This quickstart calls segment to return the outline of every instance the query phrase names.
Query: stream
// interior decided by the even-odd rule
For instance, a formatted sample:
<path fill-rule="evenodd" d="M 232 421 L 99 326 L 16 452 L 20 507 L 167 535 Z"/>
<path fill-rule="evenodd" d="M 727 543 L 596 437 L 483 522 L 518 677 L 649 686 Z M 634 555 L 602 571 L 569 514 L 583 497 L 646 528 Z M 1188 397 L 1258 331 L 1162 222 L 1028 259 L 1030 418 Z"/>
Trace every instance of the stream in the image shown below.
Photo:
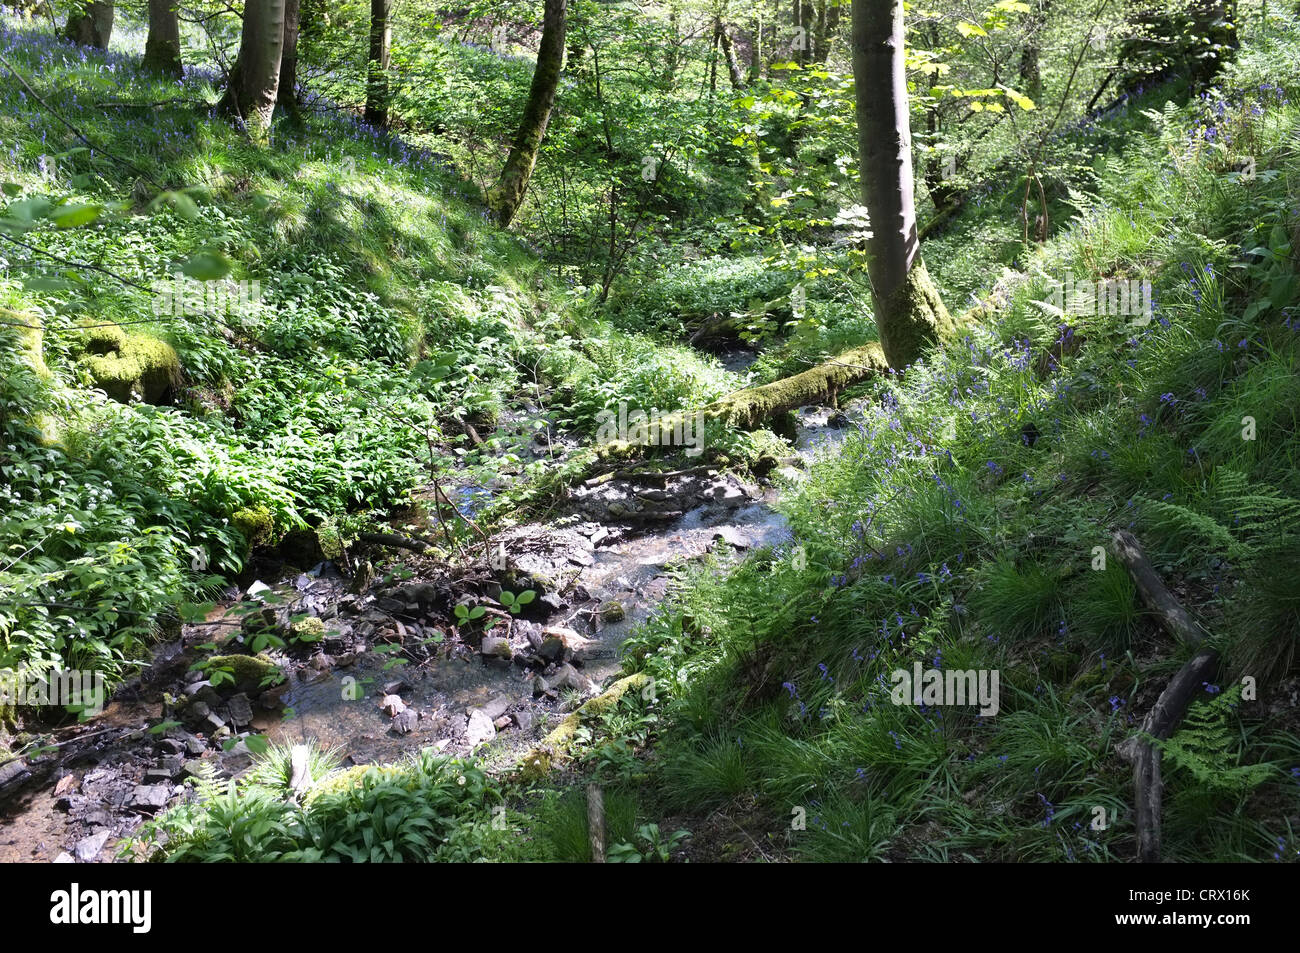
<path fill-rule="evenodd" d="M 811 406 L 800 411 L 794 452 L 777 471 L 777 484 L 760 487 L 710 467 L 598 477 L 579 485 L 548 520 L 514 527 L 493 537 L 522 593 L 525 583 L 539 594 L 516 615 L 502 609 L 501 585 L 486 571 L 448 579 L 416 569 L 412 579 L 377 582 L 357 593 L 353 582 L 330 561 L 234 592 L 202 624 L 184 626 L 180 640 L 163 645 L 138 683 L 125 686 L 84 730 L 99 737 L 35 761 L 20 795 L 0 801 L 0 861 L 104 862 L 115 859 L 114 845 L 150 816 L 192 794 L 184 781 L 209 761 L 222 777 L 238 778 L 253 761 L 243 737 L 260 732 L 273 744 L 315 743 L 334 750 L 344 765 L 392 761 L 426 747 L 479 758 L 490 768 L 505 769 L 584 699 L 591 697 L 619 673 L 619 649 L 630 633 L 663 603 L 671 581 L 670 566 L 696 560 L 723 543 L 724 560 L 790 539 L 788 524 L 775 508 L 780 484 L 798 480 L 817 455 L 834 451 L 851 428 L 853 414 Z M 325 629 L 320 642 L 270 653 L 287 680 L 267 692 L 219 690 L 190 668 L 203 642 L 249 638 L 249 618 L 265 617 L 284 627 L 290 614 L 317 616 Z M 456 603 L 488 606 L 485 633 L 446 624 Z M 482 505 L 488 492 L 476 487 L 457 499 Z M 258 613 L 240 618 L 251 602 Z M 148 731 L 165 719 L 165 731 Z"/>

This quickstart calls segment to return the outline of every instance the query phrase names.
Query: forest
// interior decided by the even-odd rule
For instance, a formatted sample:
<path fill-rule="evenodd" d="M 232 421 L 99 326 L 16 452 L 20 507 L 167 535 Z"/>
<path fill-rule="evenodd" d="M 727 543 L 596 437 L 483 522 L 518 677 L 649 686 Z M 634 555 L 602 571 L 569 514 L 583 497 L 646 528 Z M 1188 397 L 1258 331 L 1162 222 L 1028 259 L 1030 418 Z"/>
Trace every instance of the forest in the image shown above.
<path fill-rule="evenodd" d="M 27 863 L 1293 863 L 1300 859 L 1300 109 L 1300 6 L 1280 0 L 19 0 L 0 11 L 0 862 Z M 1158 903 L 1164 882 L 1134 882 L 1134 897 Z"/>

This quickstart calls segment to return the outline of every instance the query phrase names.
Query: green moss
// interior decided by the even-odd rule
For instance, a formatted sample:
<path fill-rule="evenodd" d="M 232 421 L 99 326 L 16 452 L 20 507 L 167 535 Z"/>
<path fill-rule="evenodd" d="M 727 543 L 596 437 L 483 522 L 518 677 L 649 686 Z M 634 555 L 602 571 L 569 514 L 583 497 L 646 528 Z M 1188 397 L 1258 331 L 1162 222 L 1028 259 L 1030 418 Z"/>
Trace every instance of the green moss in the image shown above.
<path fill-rule="evenodd" d="M 4 421 L 6 412 L 18 403 L 27 404 L 27 398 L 36 396 L 38 400 L 25 412 L 24 421 L 39 433 L 41 442 L 50 445 L 60 440 L 60 427 L 56 419 L 40 409 L 45 403 L 44 397 L 56 379 L 44 361 L 42 320 L 40 315 L 0 308 L 0 349 L 9 365 L 0 399 L 0 424 Z M 24 398 L 16 402 L 11 395 Z"/>
<path fill-rule="evenodd" d="M 235 654 L 232 655 L 214 656 L 208 659 L 204 667 L 207 672 L 211 673 L 217 670 L 226 670 L 233 674 L 234 682 L 232 687 L 229 682 L 223 682 L 219 687 L 223 693 L 229 689 L 231 693 L 248 693 L 257 691 L 264 687 L 277 683 L 283 679 L 280 669 L 269 659 L 262 655 L 254 656 Z"/>
<path fill-rule="evenodd" d="M 617 680 L 599 696 L 591 699 L 569 715 L 551 732 L 547 735 L 542 744 L 532 749 L 521 758 L 516 767 L 516 778 L 522 781 L 536 781 L 546 776 L 551 769 L 568 761 L 577 739 L 577 733 L 584 720 L 592 718 L 613 709 L 628 691 L 640 691 L 653 680 L 647 673 L 637 673 Z"/>
<path fill-rule="evenodd" d="M 262 505 L 241 508 L 232 514 L 231 521 L 249 542 L 250 547 L 263 545 L 269 542 L 272 538 L 274 526 L 272 514 L 266 506 Z"/>
<path fill-rule="evenodd" d="M 77 364 L 89 374 L 95 385 L 115 400 L 126 404 L 134 400 L 157 404 L 180 382 L 180 363 L 174 349 L 164 341 L 143 334 L 128 334 L 118 325 L 102 325 L 84 329 L 74 353 Z"/>
<path fill-rule="evenodd" d="M 958 326 L 944 304 L 922 260 L 918 258 L 908 275 L 907 279 L 887 300 L 877 303 L 877 328 L 882 350 L 891 367 L 901 369 L 919 359 L 930 346 L 954 333 Z"/>
<path fill-rule="evenodd" d="M 326 630 L 324 623 L 319 617 L 312 616 L 291 624 L 291 630 L 295 638 L 304 641 L 318 641 L 323 638 Z"/>

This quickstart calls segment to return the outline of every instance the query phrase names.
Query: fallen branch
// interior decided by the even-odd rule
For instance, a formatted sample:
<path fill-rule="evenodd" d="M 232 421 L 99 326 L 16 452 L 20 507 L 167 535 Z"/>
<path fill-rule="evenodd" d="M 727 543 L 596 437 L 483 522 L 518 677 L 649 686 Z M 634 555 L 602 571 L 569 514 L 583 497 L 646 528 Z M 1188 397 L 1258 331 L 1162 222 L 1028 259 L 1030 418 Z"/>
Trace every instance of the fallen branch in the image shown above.
<path fill-rule="evenodd" d="M 1129 572 L 1143 600 L 1151 610 L 1158 614 L 1164 627 L 1179 640 L 1190 645 L 1197 645 L 1205 638 L 1205 633 L 1189 612 L 1182 607 L 1169 591 L 1146 557 L 1138 540 L 1129 532 L 1120 529 L 1113 534 L 1113 542 L 1116 556 Z"/>
<path fill-rule="evenodd" d="M 1194 695 L 1204 682 L 1209 680 L 1218 667 L 1219 657 L 1215 649 L 1204 649 L 1182 667 L 1169 683 L 1143 721 L 1134 756 L 1134 770 L 1136 805 L 1136 826 L 1138 842 L 1138 861 L 1145 863 L 1159 863 L 1161 851 L 1160 843 L 1163 784 L 1161 774 L 1161 753 L 1155 742 L 1167 739 L 1180 723 Z"/>
<path fill-rule="evenodd" d="M 1176 730 L 1198 688 L 1212 677 L 1219 663 L 1218 651 L 1208 648 L 1203 648 L 1175 674 L 1144 719 L 1138 735 L 1131 740 L 1129 753 L 1134 764 L 1135 806 L 1138 861 L 1145 863 L 1159 862 L 1163 784 L 1161 773 L 1161 753 L 1156 743 L 1166 739 Z M 1183 643 L 1197 647 L 1205 640 L 1204 630 L 1173 596 L 1153 568 L 1136 537 L 1121 529 L 1112 535 L 1117 556 L 1131 575 L 1144 603 L 1158 615 L 1165 628 Z"/>
<path fill-rule="evenodd" d="M 361 533 L 356 537 L 359 541 L 372 544 L 396 548 L 400 548 L 422 553 L 434 547 L 432 543 L 421 538 L 410 537 L 394 533 Z"/>

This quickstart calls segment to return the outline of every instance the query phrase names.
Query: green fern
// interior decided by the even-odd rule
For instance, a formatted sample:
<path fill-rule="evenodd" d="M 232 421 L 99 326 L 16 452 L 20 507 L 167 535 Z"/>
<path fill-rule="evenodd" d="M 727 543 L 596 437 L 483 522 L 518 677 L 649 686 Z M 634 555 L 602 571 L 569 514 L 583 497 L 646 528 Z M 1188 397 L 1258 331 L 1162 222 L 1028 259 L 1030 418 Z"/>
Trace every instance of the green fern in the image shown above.
<path fill-rule="evenodd" d="M 1188 773 L 1197 783 L 1210 792 L 1233 797 L 1244 796 L 1269 779 L 1275 769 L 1269 764 L 1241 764 L 1241 743 L 1230 726 L 1241 697 L 1241 687 L 1238 683 L 1210 700 L 1200 700 L 1190 706 L 1179 730 L 1170 738 L 1158 744 L 1167 763 Z"/>

